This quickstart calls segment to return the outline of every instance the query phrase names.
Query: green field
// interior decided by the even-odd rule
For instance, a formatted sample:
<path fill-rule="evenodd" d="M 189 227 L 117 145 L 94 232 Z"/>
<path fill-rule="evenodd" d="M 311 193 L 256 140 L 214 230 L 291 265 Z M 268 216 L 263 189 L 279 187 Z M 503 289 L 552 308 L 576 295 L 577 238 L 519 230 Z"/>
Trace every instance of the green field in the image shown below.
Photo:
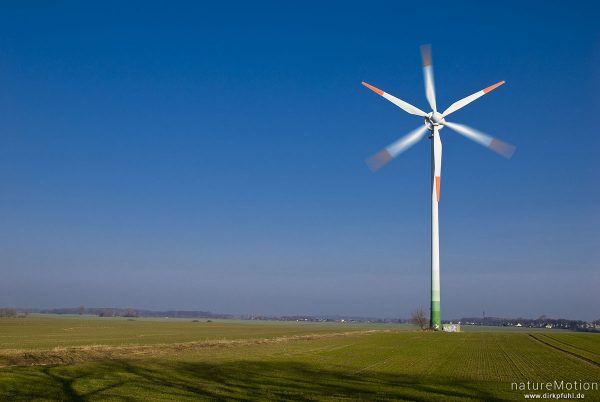
<path fill-rule="evenodd" d="M 453 334 L 416 331 L 412 326 L 368 324 L 321 324 L 288 322 L 200 321 L 165 319 L 123 319 L 84 317 L 31 316 L 26 318 L 0 319 L 0 400 L 7 400 L 121 401 L 240 400 L 478 400 L 524 400 L 524 392 L 511 390 L 511 382 L 585 381 L 600 382 L 600 335 L 555 331 L 477 331 L 473 327 L 466 332 Z M 585 393 L 585 400 L 600 400 L 600 391 L 570 391 Z"/>

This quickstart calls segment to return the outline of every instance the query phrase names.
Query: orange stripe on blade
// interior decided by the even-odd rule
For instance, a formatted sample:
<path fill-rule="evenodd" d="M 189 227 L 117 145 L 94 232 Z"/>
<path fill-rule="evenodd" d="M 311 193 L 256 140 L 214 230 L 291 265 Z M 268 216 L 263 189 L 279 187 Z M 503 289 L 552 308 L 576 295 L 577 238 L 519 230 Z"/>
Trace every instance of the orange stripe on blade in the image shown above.
<path fill-rule="evenodd" d="M 362 86 L 363 85 L 380 95 L 383 95 L 384 93 L 385 92 L 365 82 L 362 82 Z"/>
<path fill-rule="evenodd" d="M 440 176 L 436 176 L 435 178 L 436 190 L 437 201 L 439 202 L 440 196 Z"/>
<path fill-rule="evenodd" d="M 493 150 L 499 154 L 507 158 L 511 158 L 515 150 L 515 148 L 513 145 L 505 143 L 499 140 L 495 139 L 493 139 L 488 147 Z"/>
<path fill-rule="evenodd" d="M 392 158 L 391 154 L 386 150 L 384 149 L 367 160 L 366 162 L 369 167 L 372 171 L 375 171 L 379 169 L 384 165 L 389 162 Z"/>
<path fill-rule="evenodd" d="M 484 94 L 485 93 L 487 93 L 504 84 L 505 82 L 506 81 L 502 81 L 483 89 Z"/>
<path fill-rule="evenodd" d="M 421 51 L 423 67 L 426 67 L 431 65 L 432 64 L 431 51 L 431 46 L 429 45 L 422 45 L 421 47 Z"/>

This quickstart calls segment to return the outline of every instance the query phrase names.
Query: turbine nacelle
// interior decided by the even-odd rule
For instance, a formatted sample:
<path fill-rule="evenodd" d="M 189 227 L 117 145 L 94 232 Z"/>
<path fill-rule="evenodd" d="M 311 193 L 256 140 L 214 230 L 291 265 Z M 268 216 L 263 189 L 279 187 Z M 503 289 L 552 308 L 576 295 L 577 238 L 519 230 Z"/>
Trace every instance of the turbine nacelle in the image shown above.
<path fill-rule="evenodd" d="M 445 122 L 445 120 L 442 114 L 438 112 L 433 111 L 428 114 L 424 117 L 425 124 L 430 131 L 433 131 L 434 127 L 436 127 L 440 130 L 442 128 Z"/>

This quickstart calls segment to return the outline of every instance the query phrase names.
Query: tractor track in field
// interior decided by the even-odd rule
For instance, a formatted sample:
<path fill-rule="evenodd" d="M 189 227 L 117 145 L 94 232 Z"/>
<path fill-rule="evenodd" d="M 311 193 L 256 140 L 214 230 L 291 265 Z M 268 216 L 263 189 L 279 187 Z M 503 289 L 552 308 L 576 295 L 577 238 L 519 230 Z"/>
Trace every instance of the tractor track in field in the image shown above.
<path fill-rule="evenodd" d="M 196 341 L 181 343 L 168 343 L 144 345 L 96 345 L 65 347 L 58 347 L 50 349 L 29 350 L 17 349 L 0 351 L 0 369 L 12 367 L 23 366 L 65 365 L 89 361 L 108 360 L 114 360 L 143 357 L 150 358 L 187 352 L 192 352 L 212 348 L 226 348 L 267 344 L 273 344 L 300 341 L 305 341 L 352 336 L 362 336 L 390 332 L 390 330 L 364 330 L 362 331 L 350 331 L 319 334 L 294 335 L 266 338 Z"/>
<path fill-rule="evenodd" d="M 600 363 L 596 362 L 593 360 L 570 351 L 562 348 L 556 345 L 550 343 L 532 334 L 529 334 L 529 337 L 538 342 L 549 347 L 571 356 L 590 364 L 596 367 L 600 367 Z M 549 338 L 552 339 L 554 338 Z"/>
<path fill-rule="evenodd" d="M 551 336 L 546 334 L 541 335 L 546 338 L 548 338 L 556 342 L 567 346 L 573 349 L 579 350 L 586 353 L 593 355 L 599 356 L 600 354 L 593 351 L 589 350 L 576 346 L 564 341 Z"/>

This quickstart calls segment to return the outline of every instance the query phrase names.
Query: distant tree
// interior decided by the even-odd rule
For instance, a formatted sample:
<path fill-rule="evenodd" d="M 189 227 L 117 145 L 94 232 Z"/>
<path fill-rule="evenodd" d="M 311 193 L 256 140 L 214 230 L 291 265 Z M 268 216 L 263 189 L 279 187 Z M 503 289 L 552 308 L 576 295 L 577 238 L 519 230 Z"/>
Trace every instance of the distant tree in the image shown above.
<path fill-rule="evenodd" d="M 112 317 L 115 315 L 113 310 L 111 309 L 102 309 L 99 313 L 98 315 L 101 317 Z"/>
<path fill-rule="evenodd" d="M 123 316 L 126 317 L 138 317 L 138 312 L 135 310 L 131 308 L 128 308 L 125 312 Z"/>
<path fill-rule="evenodd" d="M 0 308 L 0 317 L 7 318 L 17 317 L 17 312 L 15 308 L 5 307 L 4 308 Z"/>
<path fill-rule="evenodd" d="M 80 305 L 77 309 L 77 311 L 79 315 L 83 315 L 85 311 L 85 307 L 82 305 Z"/>
<path fill-rule="evenodd" d="M 418 326 L 422 330 L 426 328 L 428 322 L 428 318 L 423 308 L 422 307 L 418 307 L 411 315 L 411 323 L 412 323 Z"/>

